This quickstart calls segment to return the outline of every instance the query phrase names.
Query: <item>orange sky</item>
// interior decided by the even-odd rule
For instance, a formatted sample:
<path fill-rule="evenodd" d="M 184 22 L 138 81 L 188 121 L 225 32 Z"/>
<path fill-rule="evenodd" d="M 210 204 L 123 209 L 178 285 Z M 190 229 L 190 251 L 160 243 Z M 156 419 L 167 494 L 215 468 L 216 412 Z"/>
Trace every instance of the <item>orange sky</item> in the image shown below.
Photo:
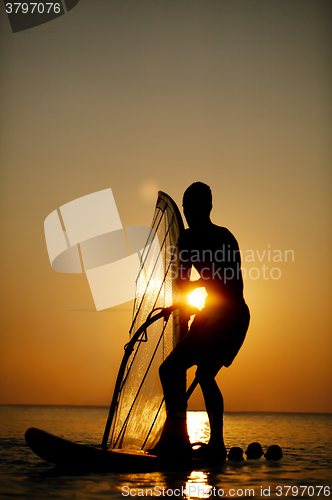
<path fill-rule="evenodd" d="M 225 397 L 225 411 L 280 411 L 331 412 L 331 263 L 330 203 L 331 151 L 331 97 L 329 1 L 284 1 L 150 0 L 99 1 L 85 0 L 63 17 L 39 27 L 13 34 L 1 3 L 1 61 L 0 65 L 1 125 L 1 303 L 0 404 L 65 404 L 108 405 L 131 320 L 131 302 L 97 313 L 85 275 L 59 274 L 51 269 L 45 243 L 43 224 L 48 214 L 63 204 L 87 194 L 112 187 L 123 225 L 150 225 L 158 189 L 168 192 L 180 206 L 184 189 L 197 179 L 210 184 L 214 195 L 213 222 L 228 227 L 236 236 L 245 257 L 245 296 L 253 317 L 245 344 L 230 369 L 223 369 L 217 377 Z M 268 258 L 268 249 L 274 257 L 292 249 L 295 261 L 271 262 Z M 192 408 L 203 408 L 199 391 L 193 395 Z M 279 280 L 269 276 L 273 266 L 281 270 Z M 265 280 L 261 267 L 269 267 Z"/>

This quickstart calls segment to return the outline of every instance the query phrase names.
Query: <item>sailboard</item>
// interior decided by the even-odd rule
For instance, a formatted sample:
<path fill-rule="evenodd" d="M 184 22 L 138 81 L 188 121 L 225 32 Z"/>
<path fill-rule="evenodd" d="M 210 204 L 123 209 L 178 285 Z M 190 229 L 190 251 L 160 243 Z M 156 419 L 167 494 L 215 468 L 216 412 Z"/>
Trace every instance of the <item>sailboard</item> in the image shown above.
<path fill-rule="evenodd" d="M 177 285 L 179 257 L 178 242 L 184 227 L 180 213 L 174 201 L 163 192 L 159 192 L 156 207 L 147 242 L 141 256 L 141 266 L 136 282 L 136 294 L 133 311 L 133 321 L 130 330 L 130 339 L 119 371 L 109 415 L 102 444 L 105 449 L 110 438 L 110 449 L 143 450 L 152 448 L 159 438 L 166 416 L 163 393 L 158 374 L 159 367 L 173 349 L 181 335 L 181 312 L 176 306 L 179 299 Z"/>
<path fill-rule="evenodd" d="M 166 412 L 162 389 L 159 379 L 158 370 L 160 365 L 173 349 L 187 327 L 177 303 L 178 299 L 177 279 L 179 262 L 178 241 L 184 229 L 182 218 L 175 202 L 165 193 L 159 192 L 151 228 L 146 245 L 140 253 L 140 269 L 136 282 L 136 291 L 130 335 L 119 370 L 103 438 L 101 445 L 96 447 L 90 447 L 68 441 L 35 428 L 27 429 L 26 440 L 31 449 L 40 457 L 57 465 L 89 471 L 141 471 L 170 470 L 174 468 L 192 469 L 207 466 L 202 460 L 190 459 L 183 463 L 176 463 L 176 455 L 171 463 L 145 452 L 154 447 L 160 436 L 166 416 Z"/>

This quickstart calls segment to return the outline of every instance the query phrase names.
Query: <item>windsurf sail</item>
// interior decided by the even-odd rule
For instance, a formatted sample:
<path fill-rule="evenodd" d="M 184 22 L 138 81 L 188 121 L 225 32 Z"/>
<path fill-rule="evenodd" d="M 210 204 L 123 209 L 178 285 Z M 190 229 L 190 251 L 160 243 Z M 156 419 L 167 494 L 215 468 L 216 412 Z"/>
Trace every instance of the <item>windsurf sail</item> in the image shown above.
<path fill-rule="evenodd" d="M 133 320 L 130 330 L 130 339 L 126 347 L 115 388 L 109 416 L 104 435 L 102 446 L 106 449 L 109 441 L 111 449 L 142 450 L 152 448 L 156 443 L 161 433 L 166 416 L 163 392 L 159 379 L 159 366 L 170 353 L 180 338 L 181 322 L 180 310 L 174 307 L 178 299 L 178 291 L 176 283 L 179 261 L 178 244 L 179 238 L 184 229 L 182 218 L 174 201 L 165 193 L 159 192 L 155 211 L 148 239 L 141 256 L 141 266 L 136 282 L 136 294 L 133 311 Z"/>

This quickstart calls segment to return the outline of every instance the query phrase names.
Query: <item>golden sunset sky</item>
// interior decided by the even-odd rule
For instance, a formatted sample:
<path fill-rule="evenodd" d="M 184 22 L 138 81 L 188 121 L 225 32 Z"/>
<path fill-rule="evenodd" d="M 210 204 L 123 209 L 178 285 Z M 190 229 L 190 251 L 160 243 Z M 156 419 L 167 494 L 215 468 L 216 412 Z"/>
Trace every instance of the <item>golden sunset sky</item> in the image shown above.
<path fill-rule="evenodd" d="M 150 226 L 159 189 L 169 194 L 181 207 L 182 193 L 195 180 L 210 184 L 214 196 L 212 221 L 230 229 L 239 241 L 245 272 L 245 297 L 251 311 L 251 323 L 244 346 L 230 368 L 221 370 L 218 377 L 228 411 L 331 412 L 331 165 L 331 0 L 82 0 L 69 13 L 44 25 L 13 34 L 2 2 L 0 6 L 0 44 L 1 277 L 0 404 L 108 405 L 131 322 L 132 301 L 97 313 L 85 274 L 60 274 L 51 269 L 45 242 L 43 221 L 53 210 L 74 199 L 111 187 L 123 225 Z M 194 393 L 190 409 L 204 409 L 199 389 Z"/>

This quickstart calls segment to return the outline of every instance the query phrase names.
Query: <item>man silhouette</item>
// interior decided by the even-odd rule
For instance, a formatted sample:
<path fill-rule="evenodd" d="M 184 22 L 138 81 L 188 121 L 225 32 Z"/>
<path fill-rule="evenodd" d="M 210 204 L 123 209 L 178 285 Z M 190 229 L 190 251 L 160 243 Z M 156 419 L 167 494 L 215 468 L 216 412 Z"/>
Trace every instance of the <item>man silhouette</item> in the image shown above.
<path fill-rule="evenodd" d="M 212 207 L 212 194 L 208 185 L 197 182 L 188 187 L 183 196 L 183 211 L 189 227 L 184 233 L 179 244 L 180 260 L 178 282 L 182 295 L 182 301 L 187 301 L 189 295 L 195 288 L 204 286 L 208 295 L 205 307 L 197 313 L 190 328 L 160 367 L 159 373 L 164 392 L 167 412 L 167 419 L 160 439 L 153 452 L 161 456 L 172 453 L 178 455 L 191 455 L 191 448 L 186 423 L 187 400 L 186 395 L 186 372 L 192 366 L 197 365 L 196 377 L 201 387 L 209 419 L 211 435 L 208 445 L 199 450 L 200 455 L 221 459 L 226 459 L 226 451 L 223 438 L 223 414 L 224 408 L 223 397 L 214 378 L 222 366 L 229 367 L 243 343 L 249 323 L 250 314 L 243 297 L 243 285 L 240 254 L 237 241 L 228 229 L 213 224 L 209 218 Z M 200 275 L 200 280 L 190 282 L 190 274 L 193 264 Z"/>

